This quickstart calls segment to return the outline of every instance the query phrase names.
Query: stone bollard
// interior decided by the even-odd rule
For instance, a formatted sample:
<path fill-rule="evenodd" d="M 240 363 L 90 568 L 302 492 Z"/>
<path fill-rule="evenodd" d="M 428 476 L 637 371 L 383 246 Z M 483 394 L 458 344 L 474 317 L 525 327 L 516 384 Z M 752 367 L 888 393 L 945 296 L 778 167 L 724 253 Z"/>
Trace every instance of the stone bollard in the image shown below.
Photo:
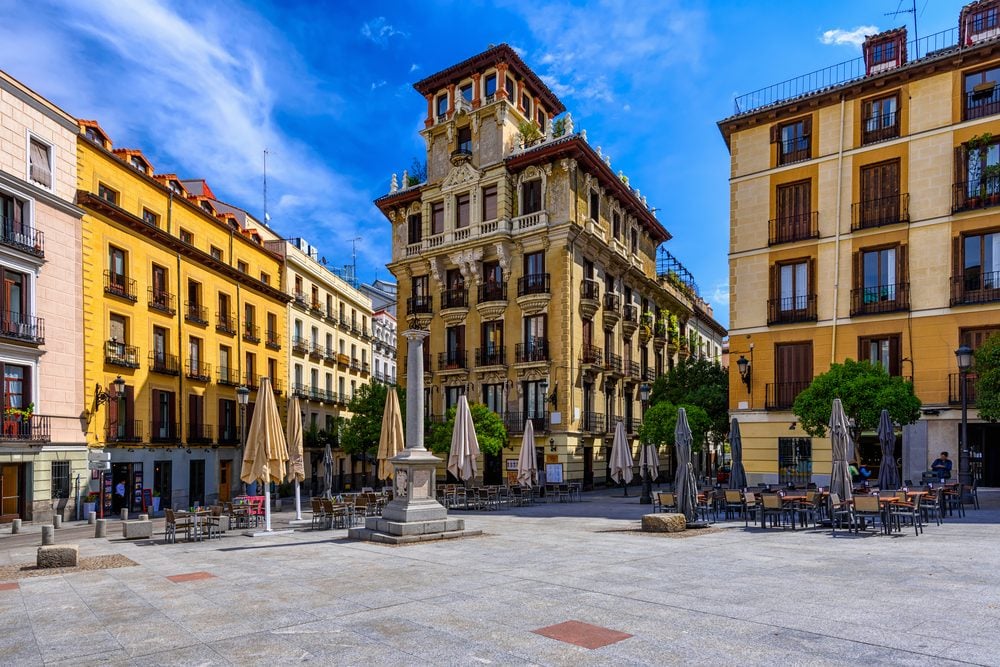
<path fill-rule="evenodd" d="M 12 522 L 12 534 L 16 534 L 20 533 L 22 521 L 21 519 L 13 519 Z"/>
<path fill-rule="evenodd" d="M 121 521 L 125 521 L 129 520 L 129 511 L 126 507 L 121 510 Z"/>
<path fill-rule="evenodd" d="M 96 520 L 97 515 L 96 511 L 92 511 L 88 513 L 88 524 L 91 525 L 95 525 L 97 518 Z"/>
<path fill-rule="evenodd" d="M 62 526 L 62 516 L 57 514 L 53 516 L 53 529 L 60 529 Z"/>
<path fill-rule="evenodd" d="M 106 519 L 96 519 L 95 538 L 102 538 L 106 537 Z"/>
<path fill-rule="evenodd" d="M 138 515 L 138 520 L 141 521 L 148 521 L 149 519 L 149 515 L 147 514 L 142 514 Z"/>
<path fill-rule="evenodd" d="M 52 526 L 42 525 L 42 545 L 45 546 L 54 544 L 54 527 Z"/>

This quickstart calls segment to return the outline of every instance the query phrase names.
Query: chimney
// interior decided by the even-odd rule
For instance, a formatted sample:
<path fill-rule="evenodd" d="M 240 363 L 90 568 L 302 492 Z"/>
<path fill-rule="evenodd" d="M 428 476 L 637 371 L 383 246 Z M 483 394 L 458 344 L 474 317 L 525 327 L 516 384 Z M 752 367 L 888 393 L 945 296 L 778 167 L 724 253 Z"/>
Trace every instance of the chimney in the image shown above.
<path fill-rule="evenodd" d="M 901 66 L 907 62 L 907 32 L 905 26 L 880 33 L 876 35 L 867 36 L 863 44 L 863 51 L 866 70 L 866 76 L 876 75 Z"/>

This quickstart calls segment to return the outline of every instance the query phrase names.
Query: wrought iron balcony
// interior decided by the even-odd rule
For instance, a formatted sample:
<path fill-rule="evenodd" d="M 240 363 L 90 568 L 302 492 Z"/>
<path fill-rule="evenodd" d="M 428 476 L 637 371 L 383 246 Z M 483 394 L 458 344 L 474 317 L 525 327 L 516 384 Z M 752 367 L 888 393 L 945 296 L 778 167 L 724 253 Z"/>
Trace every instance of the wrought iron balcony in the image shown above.
<path fill-rule="evenodd" d="M 141 420 L 126 420 L 120 419 L 109 424 L 106 429 L 106 439 L 108 442 L 121 443 L 128 443 L 141 442 L 143 438 L 143 426 Z"/>
<path fill-rule="evenodd" d="M 851 293 L 852 305 L 851 312 L 852 316 L 898 312 L 910 310 L 908 283 L 893 284 L 853 289 Z"/>
<path fill-rule="evenodd" d="M 171 315 L 175 314 L 176 310 L 175 305 L 175 299 L 174 295 L 167 291 L 163 290 L 158 290 L 150 286 L 147 291 L 148 295 L 148 307 L 155 310 Z"/>
<path fill-rule="evenodd" d="M 994 85 L 991 87 L 985 87 L 980 90 L 974 90 L 965 94 L 964 99 L 964 109 L 963 120 L 971 120 L 986 117 L 1000 113 L 1000 86 Z"/>
<path fill-rule="evenodd" d="M 977 269 L 967 269 L 963 275 L 952 277 L 950 305 L 987 303 L 1000 301 L 1000 272 L 982 272 Z"/>
<path fill-rule="evenodd" d="M 610 372 L 614 374 L 622 374 L 622 359 L 620 355 L 609 352 L 605 355 L 606 357 L 605 368 Z"/>
<path fill-rule="evenodd" d="M 241 440 L 238 427 L 235 423 L 230 424 L 220 424 L 218 428 L 219 433 L 218 440 L 218 444 L 226 444 L 230 445 L 239 444 Z"/>
<path fill-rule="evenodd" d="M 600 284 L 598 281 L 591 279 L 584 279 L 581 283 L 581 290 L 580 299 L 599 300 L 600 294 Z"/>
<path fill-rule="evenodd" d="M 294 296 L 293 304 L 304 309 L 308 309 L 310 302 L 309 298 L 304 292 L 296 291 L 293 296 Z"/>
<path fill-rule="evenodd" d="M 622 313 L 622 318 L 625 322 L 638 323 L 638 307 L 632 303 L 624 306 Z"/>
<path fill-rule="evenodd" d="M 616 293 L 605 293 L 603 301 L 604 310 L 620 313 L 621 303 L 621 296 Z"/>
<path fill-rule="evenodd" d="M 1000 176 L 983 176 L 978 179 L 955 183 L 953 187 L 953 212 L 960 212 L 1000 206 Z"/>
<path fill-rule="evenodd" d="M 506 350 L 505 346 L 491 346 L 485 347 L 477 348 L 475 352 L 475 364 L 477 367 L 488 366 L 502 366 L 506 365 Z"/>
<path fill-rule="evenodd" d="M 607 432 L 607 422 L 603 413 L 592 411 L 587 411 L 582 414 L 581 427 L 582 431 L 595 434 Z"/>
<path fill-rule="evenodd" d="M 865 145 L 885 141 L 896 138 L 900 136 L 900 126 L 899 122 L 900 118 L 898 111 L 891 111 L 872 116 L 868 118 L 864 119 L 862 127 L 862 144 Z"/>
<path fill-rule="evenodd" d="M 439 370 L 463 369 L 467 369 L 467 354 L 465 350 L 449 350 L 438 354 L 438 366 Z"/>
<path fill-rule="evenodd" d="M 468 308 L 468 290 L 462 286 L 461 288 L 446 289 L 442 292 L 441 309 L 458 308 Z"/>
<path fill-rule="evenodd" d="M 292 336 L 292 352 L 300 354 L 308 354 L 312 348 L 310 342 L 305 338 L 301 336 Z"/>
<path fill-rule="evenodd" d="M 196 362 L 189 359 L 185 365 L 185 374 L 187 378 L 202 382 L 211 382 L 211 364 L 204 362 Z"/>
<path fill-rule="evenodd" d="M 207 307 L 201 305 L 195 302 L 185 302 L 185 320 L 192 323 L 200 325 L 206 325 L 208 322 L 208 312 Z"/>
<path fill-rule="evenodd" d="M 148 359 L 150 371 L 162 374 L 175 376 L 180 374 L 180 368 L 178 356 L 162 353 L 150 352 Z"/>
<path fill-rule="evenodd" d="M 596 346 L 588 343 L 584 343 L 581 349 L 580 363 L 583 364 L 597 366 L 601 366 L 603 362 L 603 352 L 602 348 Z"/>
<path fill-rule="evenodd" d="M 273 350 L 281 350 L 281 336 L 279 332 L 276 331 L 266 330 L 266 347 Z"/>
<path fill-rule="evenodd" d="M 536 433 L 547 432 L 549 423 L 548 413 L 530 413 L 517 411 L 519 412 L 507 412 L 504 417 L 505 424 L 508 434 L 519 434 L 524 432 L 526 422 L 530 419 L 533 429 Z"/>
<path fill-rule="evenodd" d="M 433 312 L 432 307 L 432 296 L 415 296 L 407 299 L 407 315 L 418 314 L 430 314 Z"/>
<path fill-rule="evenodd" d="M 169 442 L 178 440 L 178 429 L 177 422 L 153 420 L 151 423 L 151 442 Z"/>
<path fill-rule="evenodd" d="M 949 404 L 956 405 L 961 405 L 961 373 L 949 374 Z M 973 372 L 966 373 L 966 397 L 968 405 L 973 405 L 976 401 L 976 388 L 977 374 Z"/>
<path fill-rule="evenodd" d="M 548 341 L 544 338 L 534 338 L 525 343 L 520 343 L 515 345 L 515 359 L 516 363 L 542 362 L 549 360 L 548 347 Z"/>
<path fill-rule="evenodd" d="M 518 297 L 532 294 L 547 294 L 551 292 L 550 283 L 550 273 L 539 273 L 537 274 L 527 274 L 517 279 Z"/>
<path fill-rule="evenodd" d="M 189 423 L 187 430 L 187 443 L 192 444 L 207 444 L 212 442 L 213 436 L 213 428 L 211 424 Z"/>
<path fill-rule="evenodd" d="M 0 216 L 0 244 L 38 257 L 44 257 L 44 233 L 33 228 L 31 224 L 20 221 L 15 221 L 12 217 Z"/>
<path fill-rule="evenodd" d="M 217 312 L 216 323 L 216 330 L 220 332 L 232 335 L 236 335 L 236 322 L 234 317 L 230 313 Z"/>
<path fill-rule="evenodd" d="M 105 342 L 105 363 L 126 368 L 136 369 L 140 367 L 139 358 L 139 351 L 138 347 L 132 346 L 114 340 L 110 340 Z"/>
<path fill-rule="evenodd" d="M 44 319 L 18 312 L 2 311 L 0 315 L 0 338 L 9 339 L 32 344 L 45 344 Z"/>
<path fill-rule="evenodd" d="M 906 193 L 860 201 L 852 205 L 852 230 L 875 228 L 892 224 L 909 222 L 908 201 L 910 196 Z"/>
<path fill-rule="evenodd" d="M 626 361 L 628 376 L 632 378 L 638 379 L 642 379 L 642 375 L 639 363 L 634 361 Z"/>
<path fill-rule="evenodd" d="M 766 384 L 765 409 L 770 410 L 786 410 L 791 408 L 796 397 L 810 385 L 811 381 L 801 381 L 797 382 L 771 383 Z"/>
<path fill-rule="evenodd" d="M 487 282 L 478 286 L 478 303 L 497 302 L 507 302 L 507 283 Z"/>
<path fill-rule="evenodd" d="M 2 433 L 0 433 L 0 441 L 39 442 L 50 442 L 50 420 L 49 416 L 33 414 L 32 415 L 14 414 L 8 409 L 2 417 Z"/>
<path fill-rule="evenodd" d="M 218 379 L 217 381 L 219 385 L 239 386 L 241 381 L 240 374 L 236 368 L 219 367 L 217 375 Z"/>
<path fill-rule="evenodd" d="M 796 215 L 773 219 L 769 221 L 769 245 L 773 245 L 802 240 L 818 238 L 818 212 L 814 212 Z"/>
<path fill-rule="evenodd" d="M 817 320 L 816 299 L 816 294 L 805 295 L 772 299 L 768 299 L 768 325 L 777 324 L 813 321 Z"/>
<path fill-rule="evenodd" d="M 136 281 L 123 274 L 116 273 L 109 271 L 104 271 L 104 293 L 128 300 L 132 302 L 137 302 Z"/>
<path fill-rule="evenodd" d="M 245 323 L 243 326 L 243 340 L 252 343 L 260 343 L 260 327 L 256 325 Z"/>

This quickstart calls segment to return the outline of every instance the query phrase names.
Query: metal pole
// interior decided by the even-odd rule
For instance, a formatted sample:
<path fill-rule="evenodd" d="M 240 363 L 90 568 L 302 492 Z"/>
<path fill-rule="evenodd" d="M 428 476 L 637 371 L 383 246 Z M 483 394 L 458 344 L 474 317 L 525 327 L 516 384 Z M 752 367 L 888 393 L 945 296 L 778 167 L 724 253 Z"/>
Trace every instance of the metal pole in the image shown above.
<path fill-rule="evenodd" d="M 961 374 L 962 385 L 961 390 L 962 411 L 961 434 L 961 439 L 959 451 L 959 481 L 963 488 L 961 490 L 964 496 L 971 485 L 971 478 L 967 432 L 967 371 L 963 370 Z"/>
<path fill-rule="evenodd" d="M 240 406 L 240 429 L 241 451 L 240 464 L 242 467 L 242 461 L 245 456 L 246 436 L 245 420 L 246 406 L 241 403 Z M 247 483 L 241 480 L 242 495 L 247 495 Z"/>
<path fill-rule="evenodd" d="M 644 442 L 640 439 L 641 452 L 644 461 L 643 472 L 644 477 L 642 494 L 640 498 L 640 504 L 652 504 L 652 482 L 648 467 L 648 456 L 646 451 Z M 642 411 L 642 416 L 644 420 L 648 400 L 641 401 Z"/>

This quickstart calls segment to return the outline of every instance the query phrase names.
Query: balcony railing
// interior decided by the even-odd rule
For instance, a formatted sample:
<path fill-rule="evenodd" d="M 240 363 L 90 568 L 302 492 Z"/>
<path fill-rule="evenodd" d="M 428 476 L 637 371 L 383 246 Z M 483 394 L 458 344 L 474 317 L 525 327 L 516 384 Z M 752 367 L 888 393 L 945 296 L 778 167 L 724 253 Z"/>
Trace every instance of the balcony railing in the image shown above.
<path fill-rule="evenodd" d="M 346 331 L 350 329 L 351 324 L 344 314 L 339 314 L 339 327 Z"/>
<path fill-rule="evenodd" d="M 477 348 L 475 352 L 475 363 L 477 367 L 488 366 L 501 366 L 506 365 L 506 350 L 505 346 L 492 346 Z"/>
<path fill-rule="evenodd" d="M 153 420 L 151 423 L 151 442 L 160 442 L 177 441 L 178 430 L 176 422 L 168 421 L 163 421 Z"/>
<path fill-rule="evenodd" d="M 628 376 L 632 378 L 638 379 L 642 379 L 641 369 L 639 363 L 634 361 L 626 361 Z"/>
<path fill-rule="evenodd" d="M 248 372 L 243 374 L 244 378 L 243 384 L 249 389 L 253 391 L 259 389 L 260 385 L 260 377 L 262 376 L 257 375 L 252 372 Z"/>
<path fill-rule="evenodd" d="M 773 245 L 803 240 L 818 238 L 818 212 L 814 212 L 773 219 L 769 221 L 769 245 Z"/>
<path fill-rule="evenodd" d="M 537 274 L 527 274 L 517 279 L 517 288 L 519 297 L 531 294 L 546 294 L 550 293 L 550 273 L 539 273 Z"/>
<path fill-rule="evenodd" d="M 309 308 L 310 299 L 304 292 L 296 291 L 293 296 L 294 296 L 294 305 L 307 309 Z"/>
<path fill-rule="evenodd" d="M 656 374 L 654 368 L 648 367 L 643 370 L 643 374 L 642 379 L 647 382 L 653 382 L 656 378 Z"/>
<path fill-rule="evenodd" d="M 219 430 L 218 443 L 221 444 L 240 444 L 241 440 L 238 427 L 234 424 L 220 424 L 218 430 Z"/>
<path fill-rule="evenodd" d="M 616 293 L 605 293 L 603 300 L 603 306 L 605 311 L 611 311 L 620 313 L 621 303 L 621 296 Z"/>
<path fill-rule="evenodd" d="M 110 295 L 126 299 L 133 302 L 137 302 L 136 281 L 123 274 L 114 273 L 110 271 L 104 271 L 104 292 Z"/>
<path fill-rule="evenodd" d="M 909 296 L 908 283 L 893 284 L 853 289 L 851 293 L 852 305 L 851 312 L 852 316 L 860 315 L 899 312 L 909 310 Z"/>
<path fill-rule="evenodd" d="M 0 441 L 41 442 L 47 442 L 51 441 L 50 430 L 50 417 L 43 415 L 33 414 L 29 416 L 12 414 L 4 414 L 2 420 L 2 433 L 0 433 Z"/>
<path fill-rule="evenodd" d="M 768 299 L 768 324 L 791 323 L 813 321 L 817 320 L 816 299 L 816 294 Z"/>
<path fill-rule="evenodd" d="M 583 413 L 581 423 L 581 430 L 588 433 L 607 433 L 607 422 L 603 413 L 591 411 L 587 411 Z"/>
<path fill-rule="evenodd" d="M 442 293 L 442 298 L 441 305 L 442 309 L 457 308 L 468 308 L 468 290 L 463 287 L 444 290 Z"/>
<path fill-rule="evenodd" d="M 862 144 L 865 145 L 885 141 L 896 138 L 900 136 L 899 111 L 892 111 L 883 113 L 865 119 L 862 128 Z"/>
<path fill-rule="evenodd" d="M 952 277 L 951 305 L 987 303 L 1000 301 L 1000 272 L 983 272 L 973 269 L 968 269 L 963 275 Z"/>
<path fill-rule="evenodd" d="M 467 355 L 465 350 L 449 350 L 438 354 L 438 366 L 439 370 L 459 369 L 463 369 L 467 368 Z"/>
<path fill-rule="evenodd" d="M 231 335 L 235 335 L 236 331 L 236 322 L 234 317 L 229 314 L 221 312 L 217 312 L 216 323 L 216 329 L 217 331 Z"/>
<path fill-rule="evenodd" d="M 543 338 L 535 338 L 526 343 L 520 343 L 515 346 L 515 363 L 543 362 L 549 359 L 547 339 Z"/>
<path fill-rule="evenodd" d="M 961 405 L 961 373 L 949 374 L 949 404 L 956 405 Z M 973 405 L 976 401 L 976 388 L 977 374 L 973 372 L 966 373 L 966 396 L 968 405 Z"/>
<path fill-rule="evenodd" d="M 2 311 L 0 315 L 0 337 L 35 344 L 45 344 L 44 319 L 18 312 Z"/>
<path fill-rule="evenodd" d="M 235 368 L 220 367 L 217 372 L 218 384 L 222 385 L 239 386 L 241 382 L 240 372 Z"/>
<path fill-rule="evenodd" d="M 189 423 L 187 430 L 187 442 L 190 444 L 207 444 L 212 442 L 213 436 L 213 428 L 211 424 Z"/>
<path fill-rule="evenodd" d="M 260 326 L 245 323 L 243 326 L 243 340 L 252 343 L 260 343 Z"/>
<path fill-rule="evenodd" d="M 995 86 L 978 91 L 967 92 L 964 97 L 964 109 L 963 120 L 970 120 L 995 115 L 1000 113 L 1000 86 Z"/>
<path fill-rule="evenodd" d="M 580 360 L 581 364 L 588 364 L 590 365 L 601 366 L 603 362 L 603 352 L 602 348 L 596 346 L 585 342 L 582 347 Z"/>
<path fill-rule="evenodd" d="M 622 313 L 622 318 L 625 322 L 629 322 L 638 323 L 638 308 L 635 304 L 630 304 L 624 306 Z"/>
<path fill-rule="evenodd" d="M 275 331 L 267 330 L 266 333 L 266 347 L 273 350 L 281 350 L 281 334 Z"/>
<path fill-rule="evenodd" d="M 143 426 L 141 420 L 118 420 L 109 424 L 106 430 L 106 440 L 109 442 L 127 443 L 132 442 L 141 442 L 143 438 Z"/>
<path fill-rule="evenodd" d="M 0 244 L 38 257 L 44 257 L 44 233 L 35 229 L 28 223 L 16 221 L 12 218 L 0 215 Z"/>
<path fill-rule="evenodd" d="M 958 212 L 989 208 L 1000 205 L 1000 176 L 985 176 L 978 179 L 955 183 L 953 187 L 953 212 Z"/>
<path fill-rule="evenodd" d="M 766 384 L 765 409 L 770 410 L 782 410 L 791 408 L 796 397 L 810 385 L 810 381 L 801 381 L 799 382 L 770 383 Z"/>
<path fill-rule="evenodd" d="M 536 433 L 548 431 L 548 425 L 549 421 L 547 412 L 543 414 L 535 413 L 534 414 L 523 412 L 507 412 L 504 418 L 506 429 L 509 434 L 518 434 L 523 433 L 526 422 L 530 419 L 533 429 Z"/>
<path fill-rule="evenodd" d="M 857 202 L 852 205 L 852 230 L 874 228 L 899 223 L 909 222 L 908 203 L 909 196 L 906 192 L 902 194 L 894 195 Z"/>
<path fill-rule="evenodd" d="M 292 352 L 300 354 L 308 354 L 312 348 L 310 342 L 305 338 L 301 336 L 292 336 Z"/>
<path fill-rule="evenodd" d="M 317 300 L 313 300 L 310 305 L 310 309 L 312 313 L 318 315 L 322 315 L 324 311 L 323 304 Z"/>
<path fill-rule="evenodd" d="M 500 301 L 504 302 L 507 301 L 507 288 L 506 283 L 487 282 L 478 286 L 478 303 L 496 302 Z"/>
<path fill-rule="evenodd" d="M 185 374 L 187 378 L 202 382 L 211 382 L 211 364 L 204 362 L 199 362 L 188 360 L 185 364 Z"/>
<path fill-rule="evenodd" d="M 784 165 L 811 159 L 811 135 L 807 134 L 778 142 L 778 165 Z"/>
<path fill-rule="evenodd" d="M 414 296 L 407 299 L 407 315 L 418 314 L 429 314 L 433 312 L 432 307 L 432 296 Z"/>
<path fill-rule="evenodd" d="M 600 290 L 600 285 L 598 281 L 591 279 L 584 279 L 581 284 L 581 293 L 580 297 L 583 299 L 599 300 Z"/>
<path fill-rule="evenodd" d="M 208 322 L 208 314 L 207 307 L 201 305 L 195 302 L 185 302 L 185 320 L 189 322 L 201 325 L 206 325 Z"/>
<path fill-rule="evenodd" d="M 139 358 L 139 347 L 131 346 L 114 340 L 110 340 L 105 342 L 105 363 L 112 365 L 128 368 L 136 369 L 140 367 Z"/>
<path fill-rule="evenodd" d="M 312 342 L 310 345 L 309 356 L 314 359 L 319 360 L 323 358 L 326 350 L 326 348 L 317 342 Z"/>
<path fill-rule="evenodd" d="M 176 312 L 174 295 L 167 291 L 162 290 L 158 290 L 150 286 L 147 291 L 148 295 L 148 307 L 170 315 L 172 315 Z"/>
<path fill-rule="evenodd" d="M 609 352 L 606 355 L 606 360 L 605 367 L 610 373 L 622 374 L 622 359 L 620 355 Z"/>
<path fill-rule="evenodd" d="M 308 399 L 310 396 L 310 389 L 307 385 L 300 383 L 296 383 L 292 385 L 292 392 L 293 396 L 295 396 Z"/>
<path fill-rule="evenodd" d="M 177 355 L 163 354 L 159 354 L 155 352 L 151 352 L 148 358 L 150 371 L 168 375 L 179 375 L 180 371 L 179 361 Z"/>

